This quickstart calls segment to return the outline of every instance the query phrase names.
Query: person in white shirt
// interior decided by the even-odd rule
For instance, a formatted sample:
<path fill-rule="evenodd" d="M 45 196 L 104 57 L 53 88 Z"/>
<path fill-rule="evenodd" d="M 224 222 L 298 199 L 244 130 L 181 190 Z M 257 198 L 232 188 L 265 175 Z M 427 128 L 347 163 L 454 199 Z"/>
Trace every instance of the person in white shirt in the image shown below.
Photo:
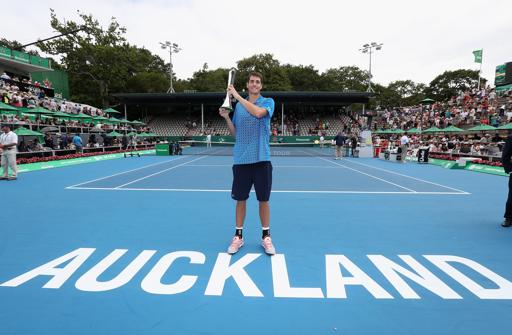
<path fill-rule="evenodd" d="M 206 136 L 206 143 L 208 148 L 211 147 L 212 143 L 211 145 L 211 140 L 212 138 L 210 133 L 209 132 Z"/>
<path fill-rule="evenodd" d="M 15 133 L 11 131 L 9 126 L 4 124 L 1 128 L 2 132 L 0 136 L 1 165 L 3 169 L 3 175 L 0 179 L 5 180 L 13 180 L 17 179 L 16 151 L 16 147 L 18 142 L 18 137 Z M 9 176 L 8 171 L 9 167 L 11 170 L 13 176 Z"/>
<path fill-rule="evenodd" d="M 402 154 L 401 157 L 402 157 L 401 162 L 404 163 L 406 162 L 407 153 L 410 140 L 409 139 L 406 132 L 400 139 L 400 144 Z"/>

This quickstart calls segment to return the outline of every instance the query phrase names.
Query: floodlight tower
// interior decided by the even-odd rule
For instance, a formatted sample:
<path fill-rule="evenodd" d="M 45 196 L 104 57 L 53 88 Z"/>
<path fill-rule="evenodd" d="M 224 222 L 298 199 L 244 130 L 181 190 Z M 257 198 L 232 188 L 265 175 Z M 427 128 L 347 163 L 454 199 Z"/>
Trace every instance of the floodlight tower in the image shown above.
<path fill-rule="evenodd" d="M 358 50 L 362 52 L 363 53 L 368 53 L 369 55 L 369 70 L 368 87 L 367 92 L 369 92 L 373 93 L 374 91 L 371 85 L 372 71 L 371 73 L 372 59 L 372 54 L 373 50 L 381 50 L 384 43 L 380 43 L 372 42 L 370 43 L 364 44 L 361 49 Z"/>
<path fill-rule="evenodd" d="M 161 48 L 165 49 L 169 48 L 170 56 L 170 67 L 169 71 L 170 77 L 170 86 L 167 92 L 168 93 L 175 93 L 173 86 L 173 72 L 172 55 L 173 53 L 177 53 L 182 50 L 176 43 L 172 43 L 169 41 L 163 42 L 165 43 L 160 42 Z"/>

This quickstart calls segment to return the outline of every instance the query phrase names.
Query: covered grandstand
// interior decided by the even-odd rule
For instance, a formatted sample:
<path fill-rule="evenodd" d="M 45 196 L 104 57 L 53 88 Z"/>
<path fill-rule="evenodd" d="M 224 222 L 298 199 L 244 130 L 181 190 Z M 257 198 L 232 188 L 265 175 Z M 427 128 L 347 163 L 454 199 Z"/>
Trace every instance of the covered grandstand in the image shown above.
<path fill-rule="evenodd" d="M 223 119 L 218 116 L 218 109 L 225 97 L 225 92 L 201 92 L 199 93 L 177 93 L 171 94 L 149 93 L 126 93 L 114 95 L 124 107 L 125 114 L 129 114 L 133 117 L 142 118 L 157 134 L 165 136 L 195 136 L 210 133 L 214 135 L 228 135 L 228 130 Z M 274 98 L 276 105 L 272 126 L 279 135 L 297 136 L 316 135 L 320 132 L 328 137 L 334 135 L 339 131 L 350 129 L 354 123 L 355 116 L 350 113 L 350 105 L 355 104 L 367 104 L 372 94 L 364 92 L 326 92 L 269 91 L 261 92 L 263 96 Z"/>

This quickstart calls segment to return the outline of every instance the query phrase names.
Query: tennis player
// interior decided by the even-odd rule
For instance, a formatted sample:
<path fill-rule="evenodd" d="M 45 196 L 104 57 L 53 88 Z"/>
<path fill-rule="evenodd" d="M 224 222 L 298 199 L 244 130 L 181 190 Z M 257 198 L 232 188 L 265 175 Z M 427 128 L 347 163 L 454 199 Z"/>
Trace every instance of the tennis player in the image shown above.
<path fill-rule="evenodd" d="M 259 204 L 259 213 L 262 229 L 262 246 L 267 254 L 274 255 L 275 251 L 270 235 L 270 212 L 269 201 L 272 183 L 272 165 L 270 159 L 270 120 L 273 114 L 275 104 L 273 99 L 264 97 L 260 95 L 263 85 L 263 78 L 260 73 L 251 72 L 246 85 L 248 92 L 248 100 L 241 97 L 232 84 L 226 89 L 232 97 L 237 100 L 232 122 L 229 116 L 229 111 L 222 108 L 218 111 L 226 122 L 232 136 L 235 136 L 235 143 L 233 153 L 233 172 L 232 197 L 236 202 L 236 227 L 235 234 L 228 249 L 228 254 L 234 254 L 244 245 L 243 234 L 243 228 L 246 212 L 246 202 L 253 184 Z"/>

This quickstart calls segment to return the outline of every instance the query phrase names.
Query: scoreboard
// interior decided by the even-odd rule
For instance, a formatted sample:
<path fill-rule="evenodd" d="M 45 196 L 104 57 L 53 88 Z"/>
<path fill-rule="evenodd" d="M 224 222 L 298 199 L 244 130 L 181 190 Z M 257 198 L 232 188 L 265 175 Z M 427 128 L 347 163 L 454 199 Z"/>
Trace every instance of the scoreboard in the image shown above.
<path fill-rule="evenodd" d="M 507 85 L 512 84 L 512 62 L 510 62 L 503 64 L 496 66 L 495 85 L 498 86 Z"/>

